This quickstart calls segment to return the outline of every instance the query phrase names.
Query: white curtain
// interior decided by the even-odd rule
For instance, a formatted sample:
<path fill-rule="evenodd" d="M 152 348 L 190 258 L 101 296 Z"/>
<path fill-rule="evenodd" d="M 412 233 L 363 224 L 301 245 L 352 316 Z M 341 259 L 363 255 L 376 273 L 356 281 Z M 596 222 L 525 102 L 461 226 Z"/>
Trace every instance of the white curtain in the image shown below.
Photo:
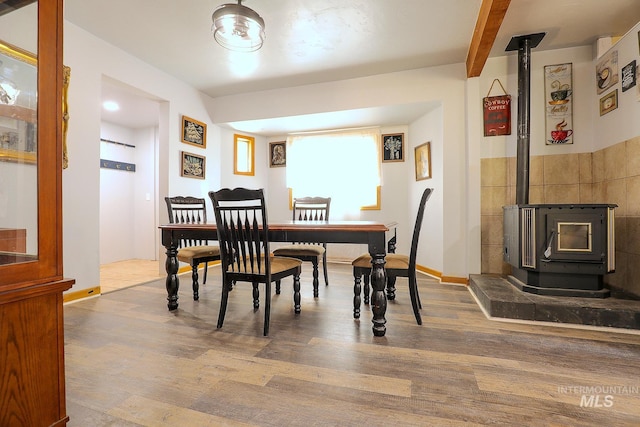
<path fill-rule="evenodd" d="M 377 201 L 377 188 L 380 184 L 380 134 L 378 129 L 364 129 L 362 130 L 291 136 L 287 138 L 287 186 L 292 189 L 294 198 L 308 196 L 331 197 L 331 214 L 333 218 L 358 211 L 363 206 L 375 205 Z"/>

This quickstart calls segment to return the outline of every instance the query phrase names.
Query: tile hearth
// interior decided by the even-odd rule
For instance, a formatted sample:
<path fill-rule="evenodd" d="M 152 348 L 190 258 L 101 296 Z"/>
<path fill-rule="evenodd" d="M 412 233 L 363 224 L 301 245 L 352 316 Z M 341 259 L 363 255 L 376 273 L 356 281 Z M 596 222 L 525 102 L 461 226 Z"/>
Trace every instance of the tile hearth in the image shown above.
<path fill-rule="evenodd" d="M 563 297 L 538 295 L 521 291 L 509 282 L 506 277 L 498 275 L 470 275 L 469 288 L 485 311 L 490 317 L 525 320 L 564 323 L 640 330 L 640 300 L 624 299 L 612 297 L 602 299 L 598 298 Z"/>

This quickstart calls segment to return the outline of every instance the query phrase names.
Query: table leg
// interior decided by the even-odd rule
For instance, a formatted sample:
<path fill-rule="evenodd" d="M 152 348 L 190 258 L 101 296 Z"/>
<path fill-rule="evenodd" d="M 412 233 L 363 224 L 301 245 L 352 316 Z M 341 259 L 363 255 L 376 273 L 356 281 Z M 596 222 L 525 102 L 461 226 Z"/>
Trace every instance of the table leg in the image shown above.
<path fill-rule="evenodd" d="M 179 280 L 178 275 L 179 263 L 177 259 L 177 248 L 175 244 L 169 244 L 166 248 L 166 254 L 167 256 L 165 264 L 165 269 L 167 273 L 166 284 L 168 307 L 169 310 L 174 310 L 178 308 L 178 298 Z"/>
<path fill-rule="evenodd" d="M 386 332 L 386 321 L 385 317 L 387 305 L 387 301 L 385 291 L 386 278 L 384 254 L 376 254 L 372 256 L 371 284 L 372 288 L 371 302 L 373 315 L 372 321 L 373 325 L 372 329 L 375 336 L 384 336 Z"/>

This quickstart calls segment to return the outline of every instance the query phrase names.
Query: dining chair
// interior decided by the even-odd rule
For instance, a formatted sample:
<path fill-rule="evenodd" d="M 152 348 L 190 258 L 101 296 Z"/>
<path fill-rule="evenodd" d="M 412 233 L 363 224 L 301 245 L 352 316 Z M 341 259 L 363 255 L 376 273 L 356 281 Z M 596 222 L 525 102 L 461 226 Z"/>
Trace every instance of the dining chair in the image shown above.
<path fill-rule="evenodd" d="M 387 297 L 391 300 L 395 299 L 395 282 L 397 277 L 407 277 L 410 297 L 415 317 L 418 325 L 422 324 L 421 316 L 419 311 L 422 307 L 419 296 L 417 284 L 416 271 L 416 260 L 419 237 L 424 215 L 425 206 L 427 201 L 433 192 L 433 188 L 426 188 L 423 193 L 418 208 L 409 255 L 391 253 L 386 255 L 385 260 L 385 269 L 387 280 Z M 360 304 L 361 278 L 364 274 L 365 287 L 364 285 L 365 303 L 368 303 L 369 289 L 369 279 L 371 272 L 371 257 L 369 252 L 360 256 L 352 262 L 354 278 L 355 282 L 354 287 L 354 318 L 360 318 Z"/>
<path fill-rule="evenodd" d="M 192 269 L 192 278 L 193 300 L 199 300 L 198 268 L 200 264 L 205 263 L 204 271 L 203 284 L 206 284 L 208 267 L 209 262 L 220 260 L 220 250 L 219 246 L 209 245 L 207 240 L 191 239 L 182 239 L 179 243 L 177 258 L 180 261 L 189 264 Z M 198 224 L 207 222 L 205 199 L 188 196 L 176 196 L 172 197 L 165 197 L 170 223 L 191 224 Z"/>
<path fill-rule="evenodd" d="M 319 260 L 322 258 L 325 285 L 328 286 L 328 278 L 326 258 L 326 243 L 294 242 L 293 244 L 280 247 L 274 250 L 274 255 L 281 256 L 292 257 L 305 262 L 311 262 L 313 267 L 313 291 L 314 297 L 318 297 L 319 291 Z M 329 215 L 331 198 L 319 197 L 303 197 L 293 199 L 292 216 L 293 221 L 328 221 Z M 276 281 L 276 293 L 279 293 L 280 283 Z"/>
<path fill-rule="evenodd" d="M 294 301 L 294 310 L 296 314 L 300 312 L 300 287 L 301 261 L 297 259 L 271 255 L 269 246 L 267 214 L 263 189 L 226 188 L 218 191 L 210 191 L 209 195 L 213 203 L 219 243 L 221 250 L 222 278 L 222 295 L 217 327 L 221 328 L 224 321 L 230 290 L 234 282 L 251 282 L 253 287 L 253 306 L 256 311 L 259 307 L 259 283 L 265 283 L 264 336 L 268 336 L 269 330 L 271 299 L 271 283 L 293 275 Z"/>

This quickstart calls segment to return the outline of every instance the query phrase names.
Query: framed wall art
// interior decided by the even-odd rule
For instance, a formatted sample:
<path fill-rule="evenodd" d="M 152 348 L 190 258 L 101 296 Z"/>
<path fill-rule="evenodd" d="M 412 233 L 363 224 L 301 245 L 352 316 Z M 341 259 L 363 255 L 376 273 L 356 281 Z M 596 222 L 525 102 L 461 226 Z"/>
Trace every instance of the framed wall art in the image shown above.
<path fill-rule="evenodd" d="M 619 78 L 618 73 L 618 50 L 606 53 L 599 61 L 596 66 L 596 77 L 597 93 L 601 94 L 617 83 Z"/>
<path fill-rule="evenodd" d="M 415 167 L 416 181 L 418 181 L 431 178 L 431 164 L 430 142 L 425 143 L 414 148 L 415 154 Z"/>
<path fill-rule="evenodd" d="M 634 60 L 622 68 L 621 75 L 621 79 L 622 93 L 630 89 L 636 85 L 636 60 Z"/>
<path fill-rule="evenodd" d="M 182 117 L 181 136 L 181 142 L 204 148 L 206 148 L 206 124 L 191 118 L 183 115 Z"/>
<path fill-rule="evenodd" d="M 282 167 L 286 166 L 286 141 L 281 141 L 277 142 L 269 142 L 269 163 L 270 167 Z"/>
<path fill-rule="evenodd" d="M 382 158 L 382 162 L 404 162 L 404 133 L 396 133 L 394 134 L 385 134 L 381 135 L 382 152 L 383 154 Z"/>
<path fill-rule="evenodd" d="M 205 179 L 206 163 L 206 157 L 187 152 L 181 151 L 181 176 L 186 177 L 200 179 Z"/>
<path fill-rule="evenodd" d="M 618 91 L 619 90 L 615 89 L 600 99 L 600 117 L 614 110 L 618 107 Z"/>
<path fill-rule="evenodd" d="M 544 70 L 546 122 L 546 128 L 545 141 L 546 145 L 569 144 L 573 144 L 573 138 L 572 107 L 573 103 L 572 86 L 572 64 L 569 63 L 544 66 Z"/>

